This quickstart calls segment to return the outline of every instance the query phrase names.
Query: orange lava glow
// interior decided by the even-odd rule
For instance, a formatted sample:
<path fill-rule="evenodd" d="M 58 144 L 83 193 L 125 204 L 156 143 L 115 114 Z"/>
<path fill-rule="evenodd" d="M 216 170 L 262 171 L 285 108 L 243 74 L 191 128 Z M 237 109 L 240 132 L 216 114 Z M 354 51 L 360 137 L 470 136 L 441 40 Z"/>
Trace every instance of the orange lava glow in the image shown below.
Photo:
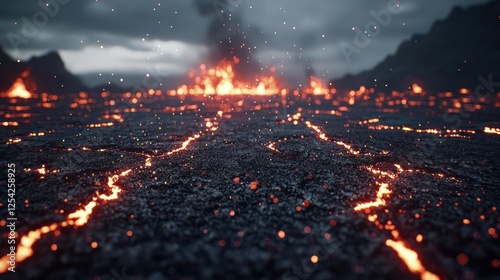
<path fill-rule="evenodd" d="M 33 231 L 31 231 L 27 234 L 21 237 L 21 241 L 18 245 L 15 258 L 17 262 L 21 262 L 30 257 L 33 253 L 32 245 L 41 238 L 41 235 L 55 230 L 59 224 L 55 223 L 49 226 L 45 226 Z M 5 273 L 10 266 L 8 263 L 9 259 L 8 254 L 0 259 L 0 273 Z"/>
<path fill-rule="evenodd" d="M 118 198 L 118 194 L 122 191 L 120 187 L 116 185 L 115 184 L 119 178 L 125 176 L 133 170 L 130 169 L 123 172 L 119 175 L 115 175 L 111 177 L 108 177 L 108 181 L 107 185 L 111 190 L 112 194 L 108 195 L 103 194 L 99 195 L 99 198 L 105 200 L 114 200 Z"/>
<path fill-rule="evenodd" d="M 98 204 L 94 201 L 90 201 L 83 209 L 80 209 L 68 215 L 69 222 L 68 222 L 70 225 L 81 226 L 87 223 L 89 218 L 92 213 L 93 208 Z"/>
<path fill-rule="evenodd" d="M 500 135 L 500 128 L 485 127 L 484 130 L 485 133 L 492 134 L 496 134 Z"/>
<path fill-rule="evenodd" d="M 47 173 L 44 165 L 42 165 L 42 167 L 36 170 L 39 172 L 39 174 L 44 175 Z"/>
<path fill-rule="evenodd" d="M 43 226 L 40 228 L 29 232 L 25 235 L 21 237 L 21 242 L 18 244 L 16 254 L 16 263 L 22 262 L 27 258 L 33 255 L 33 244 L 40 239 L 42 235 L 54 231 L 59 227 L 63 227 L 70 225 L 77 227 L 85 225 L 88 221 L 93 210 L 97 205 L 97 197 L 93 197 L 92 201 L 88 202 L 84 207 L 68 215 L 66 221 L 58 223 L 54 223 L 48 226 Z M 119 177 L 125 176 L 133 170 L 129 169 L 118 175 L 114 175 L 108 178 L 108 186 L 112 191 L 112 195 L 100 195 L 99 198 L 103 200 L 110 200 L 118 198 L 117 194 L 122 190 L 117 186 L 115 184 Z M 8 264 L 9 256 L 7 255 L 0 259 L 0 274 L 6 272 L 10 265 Z"/>
<path fill-rule="evenodd" d="M 423 88 L 421 87 L 417 84 L 413 84 L 412 87 L 412 89 L 413 93 L 418 94 L 422 94 L 423 92 Z"/>
<path fill-rule="evenodd" d="M 400 235 L 394 224 L 390 221 L 383 225 L 379 222 L 377 214 L 370 214 L 366 216 L 370 222 L 374 223 L 381 229 L 389 230 L 395 240 L 390 239 L 386 240 L 386 245 L 396 251 L 399 257 L 407 266 L 412 273 L 419 274 L 422 280 L 435 280 L 440 278 L 431 272 L 427 271 L 420 261 L 417 253 L 411 249 L 405 246 L 405 243 L 399 239 Z M 380 185 L 379 189 L 377 192 L 375 201 L 364 203 L 360 203 L 354 207 L 355 211 L 363 210 L 374 207 L 385 206 L 387 203 L 386 198 L 391 194 L 390 185 L 391 180 L 395 179 L 397 176 L 406 171 L 398 164 L 394 164 L 394 165 L 398 172 L 386 171 L 372 167 L 367 167 L 368 170 L 375 176 L 376 184 Z M 416 238 L 417 242 L 421 242 L 424 238 L 420 233 Z M 411 172 L 411 170 L 407 170 L 407 171 Z"/>
<path fill-rule="evenodd" d="M 321 129 L 320 127 L 312 124 L 311 122 L 307 121 L 305 123 L 307 127 L 308 127 L 314 130 L 317 134 L 320 139 L 325 141 L 329 141 L 329 139 L 326 135 Z"/>
<path fill-rule="evenodd" d="M 265 146 L 268 148 L 273 151 L 277 152 L 281 152 L 276 148 L 275 144 L 277 143 L 274 142 L 272 142 L 267 145 Z"/>
<path fill-rule="evenodd" d="M 255 83 L 250 83 L 243 81 L 237 79 L 233 67 L 233 63 L 235 64 L 239 63 L 239 59 L 235 58 L 233 62 L 221 61 L 215 68 L 209 68 L 204 64 L 200 65 L 199 73 L 195 73 L 195 71 L 190 71 L 188 76 L 194 80 L 194 85 L 182 85 L 177 88 L 177 90 L 171 90 L 168 95 L 184 95 L 188 94 L 195 95 L 239 95 L 243 94 L 252 95 L 270 95 L 279 94 L 282 90 L 278 85 L 278 83 L 272 75 L 266 76 L 261 76 L 255 79 Z M 272 74 L 275 70 L 274 68 L 271 70 Z"/>
<path fill-rule="evenodd" d="M 145 166 L 147 167 L 151 167 L 152 165 L 151 161 L 151 157 L 147 157 L 145 162 Z"/>
<path fill-rule="evenodd" d="M 181 146 L 175 149 L 169 151 L 162 155 L 163 156 L 169 156 L 180 152 L 186 150 L 191 143 L 198 139 L 205 133 L 213 133 L 217 131 L 219 127 L 219 122 L 215 116 L 214 118 L 210 119 L 204 119 L 206 120 L 205 127 L 205 132 L 201 131 L 191 136 L 186 140 L 181 143 Z M 219 116 L 223 114 L 218 114 Z"/>
<path fill-rule="evenodd" d="M 377 197 L 375 201 L 364 203 L 359 204 L 353 209 L 356 211 L 373 207 L 376 207 L 386 205 L 386 200 L 383 198 L 391 193 L 391 192 L 388 187 L 388 183 L 381 183 L 378 191 L 376 195 Z"/>
<path fill-rule="evenodd" d="M 406 247 L 402 241 L 397 241 L 389 239 L 386 241 L 386 245 L 390 247 L 396 251 L 401 260 L 406 264 L 408 268 L 411 272 L 416 274 L 420 274 L 422 280 L 438 280 L 439 278 L 438 276 L 426 270 L 420 261 L 416 252 Z"/>
<path fill-rule="evenodd" d="M 8 98 L 19 98 L 28 99 L 32 97 L 32 93 L 29 92 L 26 88 L 22 78 L 17 78 L 17 79 L 11 87 L 7 92 L 6 94 Z"/>
<path fill-rule="evenodd" d="M 306 121 L 304 122 L 306 126 L 314 130 L 320 139 L 326 141 L 331 141 L 321 129 L 319 126 L 315 125 L 308 121 Z M 345 142 L 341 141 L 336 141 L 332 142 L 334 143 L 345 148 L 349 154 L 358 155 L 360 154 L 360 152 L 352 148 L 352 145 L 346 144 Z"/>
<path fill-rule="evenodd" d="M 326 95 L 330 93 L 334 93 L 337 91 L 334 89 L 330 90 L 323 82 L 321 79 L 315 77 L 311 77 L 310 80 L 309 84 L 304 90 L 304 92 L 308 94 L 319 95 Z"/>
<path fill-rule="evenodd" d="M 166 153 L 166 155 L 171 155 L 187 149 L 187 148 L 190 144 L 192 142 L 201 137 L 201 133 L 198 133 L 194 135 L 189 137 L 188 139 L 183 142 L 182 141 L 181 147 L 177 148 Z"/>
<path fill-rule="evenodd" d="M 341 141 L 336 141 L 335 143 L 338 145 L 342 146 L 350 153 L 354 155 L 359 155 L 360 152 L 353 149 L 352 146 Z"/>

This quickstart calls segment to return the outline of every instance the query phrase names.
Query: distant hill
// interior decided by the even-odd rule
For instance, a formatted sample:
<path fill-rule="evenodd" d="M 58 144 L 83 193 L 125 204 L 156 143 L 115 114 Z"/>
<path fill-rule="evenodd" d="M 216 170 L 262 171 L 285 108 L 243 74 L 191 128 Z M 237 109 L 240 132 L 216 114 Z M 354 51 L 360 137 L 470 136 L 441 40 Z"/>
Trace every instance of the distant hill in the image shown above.
<path fill-rule="evenodd" d="M 414 83 L 419 83 L 426 91 L 450 91 L 462 88 L 475 88 L 479 83 L 477 79 L 478 75 L 493 75 L 493 81 L 500 81 L 500 1 L 494 1 L 481 5 L 473 6 L 466 9 L 455 7 L 445 20 L 435 22 L 429 32 L 424 35 L 416 35 L 401 44 L 394 55 L 389 56 L 371 70 L 355 75 L 349 75 L 331 82 L 340 89 L 349 89 L 358 88 L 362 85 L 379 89 L 400 90 L 406 89 Z"/>
<path fill-rule="evenodd" d="M 74 75 L 67 70 L 58 52 L 52 51 L 42 56 L 32 58 L 26 62 L 17 62 L 10 58 L 0 47 L 0 91 L 5 91 L 9 89 L 17 78 L 25 71 L 29 71 L 29 83 L 25 83 L 28 90 L 36 93 L 40 93 L 44 92 L 58 94 L 83 91 L 93 91 L 98 92 L 104 90 L 119 92 L 125 89 L 114 85 L 103 85 L 90 88 L 80 80 L 80 78 Z"/>
<path fill-rule="evenodd" d="M 19 77 L 24 68 L 21 64 L 17 63 L 13 60 L 0 48 L 0 91 L 5 91 L 10 87 L 17 77 Z"/>
<path fill-rule="evenodd" d="M 79 78 L 69 72 L 65 67 L 63 62 L 58 53 L 54 52 L 50 52 L 43 56 L 31 58 L 28 62 L 17 62 L 12 59 L 0 48 L 0 91 L 8 90 L 16 78 L 20 77 L 22 72 L 27 71 L 29 72 L 30 83 L 27 84 L 29 90 L 38 93 L 44 92 L 53 93 L 60 93 L 77 92 L 88 89 L 85 84 L 81 82 Z"/>

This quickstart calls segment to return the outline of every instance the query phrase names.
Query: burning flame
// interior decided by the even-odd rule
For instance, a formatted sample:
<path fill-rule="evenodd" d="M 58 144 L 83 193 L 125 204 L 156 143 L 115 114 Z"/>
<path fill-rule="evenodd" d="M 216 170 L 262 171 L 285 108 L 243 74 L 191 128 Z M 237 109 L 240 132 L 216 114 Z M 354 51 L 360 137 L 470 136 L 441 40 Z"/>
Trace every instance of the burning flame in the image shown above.
<path fill-rule="evenodd" d="M 423 88 L 417 84 L 416 83 L 412 85 L 412 89 L 413 93 L 418 94 L 424 94 Z"/>
<path fill-rule="evenodd" d="M 310 77 L 310 81 L 308 86 L 304 89 L 304 92 L 308 94 L 319 95 L 326 95 L 332 93 L 332 94 L 336 93 L 336 89 L 331 89 L 331 90 L 324 84 L 322 80 L 316 77 Z"/>
<path fill-rule="evenodd" d="M 19 98 L 28 99 L 32 97 L 32 95 L 26 88 L 22 78 L 17 78 L 13 85 L 11 87 L 7 92 L 7 97 L 10 98 Z"/>
<path fill-rule="evenodd" d="M 170 91 L 170 95 L 183 95 L 187 94 L 198 95 L 238 95 L 242 94 L 253 95 L 272 95 L 280 93 L 280 89 L 276 80 L 273 76 L 262 76 L 256 79 L 256 84 L 253 84 L 243 81 L 238 80 L 234 77 L 236 76 L 233 70 L 233 64 L 226 61 L 221 61 L 217 67 L 207 69 L 206 65 L 202 64 L 200 67 L 200 71 L 201 75 L 197 75 L 193 70 L 189 73 L 188 77 L 194 79 L 194 86 L 183 85 L 179 86 L 177 90 Z M 239 63 L 239 59 L 235 58 L 234 61 L 235 64 Z M 273 67 L 271 72 L 276 71 Z"/>
<path fill-rule="evenodd" d="M 307 121 L 305 123 L 307 127 L 308 127 L 314 130 L 317 134 L 320 139 L 325 141 L 329 141 L 329 139 L 324 132 L 322 132 L 320 127 L 312 124 L 311 122 Z"/>

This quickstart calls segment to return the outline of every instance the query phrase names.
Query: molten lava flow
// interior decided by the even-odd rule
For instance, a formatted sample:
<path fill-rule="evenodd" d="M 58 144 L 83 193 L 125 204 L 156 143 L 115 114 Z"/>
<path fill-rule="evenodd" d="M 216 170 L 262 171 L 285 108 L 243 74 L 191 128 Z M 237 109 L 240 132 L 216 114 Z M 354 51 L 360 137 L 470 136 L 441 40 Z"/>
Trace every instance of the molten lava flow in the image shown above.
<path fill-rule="evenodd" d="M 33 255 L 33 244 L 41 238 L 42 234 L 46 234 L 55 230 L 60 227 L 65 227 L 68 225 L 72 225 L 75 227 L 83 226 L 87 223 L 93 210 L 97 205 L 97 197 L 93 197 L 93 199 L 82 208 L 68 215 L 66 221 L 58 223 L 54 223 L 48 226 L 44 226 L 38 229 L 29 232 L 25 235 L 21 237 L 21 241 L 18 245 L 16 253 L 16 262 L 18 263 Z M 133 170 L 129 169 L 118 175 L 114 175 L 108 178 L 108 186 L 112 191 L 112 195 L 100 195 L 99 198 L 103 200 L 112 200 L 118 198 L 117 194 L 122 190 L 115 184 L 119 177 L 125 176 Z M 0 259 L 0 274 L 6 272 L 10 265 L 8 264 L 9 256 L 7 255 Z"/>
<path fill-rule="evenodd" d="M 376 184 L 380 186 L 377 192 L 375 201 L 360 203 L 354 207 L 355 211 L 365 210 L 370 208 L 383 206 L 387 204 L 386 198 L 391 194 L 390 185 L 391 180 L 395 179 L 397 176 L 405 171 L 399 164 L 395 164 L 396 172 L 386 171 L 372 167 L 367 167 L 368 170 L 375 176 Z M 386 244 L 397 252 L 402 261 L 406 264 L 412 273 L 420 274 L 421 280 L 435 280 L 440 278 L 438 276 L 426 270 L 424 266 L 421 263 L 416 252 L 404 246 L 402 241 L 388 239 Z M 368 220 L 376 224 L 378 228 L 390 230 L 395 239 L 399 238 L 399 233 L 394 225 L 389 220 L 385 226 L 380 223 L 376 214 L 367 215 Z M 306 126 L 314 130 L 320 139 L 327 141 L 329 141 L 329 139 L 319 126 L 314 125 L 308 121 L 305 121 Z M 352 146 L 340 141 L 335 141 L 336 144 L 342 146 L 347 149 L 348 152 L 355 155 L 359 155 L 359 151 L 352 149 Z M 424 133 L 437 133 L 433 130 L 425 130 Z M 375 118 L 372 122 L 379 122 Z M 370 121 L 366 121 L 366 123 L 370 123 Z"/>
<path fill-rule="evenodd" d="M 319 138 L 325 141 L 331 141 L 321 129 L 320 127 L 315 125 L 308 121 L 305 121 L 306 126 L 314 130 L 317 134 Z M 351 145 L 347 144 L 342 141 L 336 141 L 332 142 L 334 143 L 345 148 L 349 153 L 354 155 L 358 155 L 361 153 L 360 152 L 353 149 Z"/>
<path fill-rule="evenodd" d="M 68 224 L 77 226 L 81 226 L 87 223 L 93 209 L 97 204 L 95 201 L 92 201 L 85 205 L 83 209 L 80 209 L 68 215 Z"/>
<path fill-rule="evenodd" d="M 500 136 L 500 128 L 485 127 L 484 130 L 485 133 L 492 134 L 499 134 Z"/>
<path fill-rule="evenodd" d="M 415 83 L 415 84 L 412 85 L 412 90 L 414 94 L 425 94 L 422 87 L 419 86 L 419 85 Z"/>
<path fill-rule="evenodd" d="M 21 237 L 21 241 L 18 245 L 15 257 L 15 262 L 21 262 L 28 258 L 28 257 L 32 256 L 33 252 L 32 245 L 41 238 L 41 235 L 57 229 L 58 225 L 59 224 L 55 223 L 49 226 L 45 226 L 33 231 L 31 231 L 27 234 Z M 0 258 L 0 273 L 5 273 L 10 266 L 8 263 L 9 257 L 8 255 Z"/>
<path fill-rule="evenodd" d="M 277 143 L 273 142 L 271 142 L 267 145 L 266 146 L 267 148 L 271 150 L 277 152 L 281 152 L 276 148 L 275 144 Z"/>
<path fill-rule="evenodd" d="M 112 193 L 111 195 L 105 195 L 103 194 L 99 195 L 99 198 L 105 200 L 114 200 L 118 198 L 118 193 L 120 193 L 122 191 L 120 187 L 114 184 L 118 181 L 119 177 L 121 177 L 125 176 L 133 170 L 130 169 L 123 172 L 119 175 L 115 175 L 111 177 L 108 177 L 108 182 L 107 184 L 110 189 L 111 189 Z"/>
<path fill-rule="evenodd" d="M 242 94 L 253 95 L 272 95 L 280 93 L 281 91 L 276 80 L 273 76 L 262 76 L 256 79 L 256 84 L 243 81 L 237 79 L 233 69 L 233 64 L 226 61 L 221 61 L 217 67 L 207 69 L 206 65 L 202 64 L 200 67 L 200 71 L 201 75 L 197 75 L 194 71 L 191 71 L 188 76 L 194 80 L 194 85 L 182 85 L 176 90 L 170 91 L 170 95 L 183 95 L 187 94 L 198 95 L 238 95 Z M 234 63 L 238 63 L 240 61 L 235 58 Z M 271 72 L 276 71 L 273 67 Z"/>
<path fill-rule="evenodd" d="M 145 163 L 145 167 L 151 167 L 152 165 L 151 161 L 151 157 L 149 155 L 146 159 Z"/>
<path fill-rule="evenodd" d="M 47 173 L 45 166 L 46 165 L 42 165 L 42 167 L 38 169 L 37 168 L 38 173 L 42 176 L 39 178 L 43 179 L 45 174 Z"/>
<path fill-rule="evenodd" d="M 181 151 L 186 150 L 190 143 L 197 139 L 201 137 L 201 133 L 198 133 L 194 135 L 189 137 L 188 139 L 183 142 L 182 141 L 181 147 L 177 148 L 167 152 L 166 155 L 171 155 L 177 153 Z"/>
<path fill-rule="evenodd" d="M 18 78 L 7 92 L 7 94 L 6 94 L 8 98 L 21 98 L 28 99 L 32 97 L 32 95 L 26 88 L 22 78 Z"/>
<path fill-rule="evenodd" d="M 205 131 L 203 132 L 201 131 L 189 137 L 188 138 L 187 140 L 183 141 L 180 147 L 169 151 L 162 155 L 160 155 L 160 157 L 167 156 L 178 153 L 182 151 L 187 149 L 190 144 L 194 141 L 198 139 L 205 133 L 213 133 L 218 130 L 219 126 L 219 120 L 218 120 L 222 115 L 222 113 L 218 114 L 219 118 L 215 117 L 211 119 L 209 118 L 204 121 L 206 121 L 205 126 Z"/>
<path fill-rule="evenodd" d="M 412 273 L 419 274 L 422 280 L 436 280 L 440 278 L 431 272 L 427 271 L 420 261 L 416 252 L 406 247 L 403 241 L 397 240 L 400 235 L 395 226 L 390 220 L 385 226 L 380 223 L 376 214 L 371 214 L 366 217 L 370 222 L 374 223 L 381 229 L 385 228 L 386 230 L 390 230 L 395 240 L 390 239 L 386 240 L 386 245 L 390 247 L 396 251 L 399 257 L 408 267 L 408 268 Z M 374 207 L 385 206 L 387 202 L 384 198 L 392 193 L 389 187 L 390 181 L 396 178 L 397 176 L 406 171 L 398 164 L 393 164 L 397 170 L 396 174 L 394 172 L 381 170 L 373 167 L 366 167 L 370 172 L 376 176 L 376 183 L 381 186 L 377 192 L 375 201 L 365 203 L 361 203 L 355 206 L 353 210 L 358 211 Z"/>
<path fill-rule="evenodd" d="M 307 121 L 305 123 L 307 127 L 308 127 L 314 130 L 317 134 L 320 139 L 325 141 L 329 141 L 329 139 L 324 132 L 322 132 L 321 128 L 318 126 L 312 124 L 311 122 Z"/>
<path fill-rule="evenodd" d="M 386 241 L 386 245 L 390 247 L 396 251 L 398 255 L 404 262 L 412 273 L 420 274 L 422 280 L 438 280 L 439 278 L 438 276 L 426 270 L 420 261 L 416 252 L 406 247 L 402 241 L 397 241 L 389 239 Z"/>
<path fill-rule="evenodd" d="M 422 280 L 435 280 L 440 278 L 431 272 L 427 271 L 420 261 L 416 252 L 406 247 L 402 241 L 398 240 L 399 234 L 394 224 L 389 220 L 386 225 L 382 225 L 376 214 L 369 214 L 366 218 L 380 229 L 390 230 L 395 240 L 388 239 L 385 244 L 395 250 L 400 258 L 408 267 L 412 273 L 419 274 Z M 394 164 L 397 171 L 395 172 L 382 170 L 374 167 L 366 167 L 375 177 L 376 184 L 380 186 L 377 192 L 375 201 L 364 203 L 360 203 L 354 207 L 355 211 L 365 210 L 370 208 L 384 206 L 387 204 L 386 198 L 391 194 L 390 184 L 397 176 L 406 171 L 398 164 Z M 308 121 L 305 121 L 306 126 L 314 130 L 320 139 L 327 141 L 329 141 L 329 139 L 319 126 L 314 125 Z M 345 147 L 350 154 L 359 155 L 358 151 L 353 150 L 351 146 L 341 141 L 335 141 L 336 144 Z M 403 131 L 414 131 L 422 133 L 429 133 L 433 134 L 440 133 L 440 131 L 434 130 L 414 130 L 403 126 Z M 375 118 L 372 122 L 378 122 Z M 370 121 L 366 121 L 366 123 L 370 123 Z M 296 118 L 298 120 L 300 116 Z M 365 124 L 365 122 L 360 123 Z"/>
<path fill-rule="evenodd" d="M 304 92 L 308 94 L 319 95 L 326 95 L 332 93 L 332 94 L 337 93 L 335 89 L 330 90 L 323 82 L 321 79 L 315 77 L 311 77 L 310 80 L 309 84 L 304 90 Z"/>
<path fill-rule="evenodd" d="M 360 125 L 364 124 L 373 123 L 377 123 L 381 120 L 378 118 L 373 118 L 371 119 L 360 121 L 359 122 Z"/>
<path fill-rule="evenodd" d="M 376 195 L 377 197 L 375 201 L 364 203 L 359 204 L 353 209 L 356 211 L 373 207 L 376 207 L 386 205 L 386 200 L 383 198 L 391 193 L 391 192 L 388 187 L 388 183 L 381 183 L 378 191 Z"/>
<path fill-rule="evenodd" d="M 335 143 L 340 146 L 342 146 L 350 153 L 354 155 L 359 155 L 360 152 L 353 149 L 352 146 L 345 143 L 341 141 L 336 141 Z"/>

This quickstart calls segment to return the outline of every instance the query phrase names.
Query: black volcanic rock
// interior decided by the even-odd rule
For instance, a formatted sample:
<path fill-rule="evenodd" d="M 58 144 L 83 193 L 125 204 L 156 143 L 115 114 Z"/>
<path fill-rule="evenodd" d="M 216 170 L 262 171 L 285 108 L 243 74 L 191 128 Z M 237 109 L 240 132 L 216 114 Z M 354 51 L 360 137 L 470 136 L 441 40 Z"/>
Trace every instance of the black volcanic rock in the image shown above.
<path fill-rule="evenodd" d="M 27 70 L 30 71 L 30 76 L 34 81 L 38 88 L 32 90 L 38 92 L 63 93 L 72 92 L 76 92 L 84 90 L 88 88 L 75 76 L 66 69 L 63 62 L 58 53 L 52 51 L 45 55 L 38 57 L 34 57 L 25 64 Z"/>
<path fill-rule="evenodd" d="M 498 12 L 500 8 L 500 1 L 493 1 L 482 5 L 475 6 L 465 9 L 455 7 L 445 20 L 435 22 L 429 32 L 424 35 L 416 35 L 401 44 L 395 54 L 388 57 L 372 69 L 356 75 L 349 75 L 333 82 L 339 89 L 348 89 L 357 88 L 361 85 L 383 89 L 387 83 L 389 90 L 401 90 L 406 89 L 414 83 L 422 85 L 427 91 L 450 91 L 465 87 L 474 89 L 479 83 L 477 78 L 481 75 L 486 78 L 491 73 L 494 81 L 500 80 L 500 69 L 498 65 L 500 61 L 500 21 Z"/>
<path fill-rule="evenodd" d="M 0 46 L 0 91 L 4 91 L 9 89 L 12 84 L 22 71 L 23 67 L 20 63 L 17 63 L 13 60 L 5 53 Z"/>

